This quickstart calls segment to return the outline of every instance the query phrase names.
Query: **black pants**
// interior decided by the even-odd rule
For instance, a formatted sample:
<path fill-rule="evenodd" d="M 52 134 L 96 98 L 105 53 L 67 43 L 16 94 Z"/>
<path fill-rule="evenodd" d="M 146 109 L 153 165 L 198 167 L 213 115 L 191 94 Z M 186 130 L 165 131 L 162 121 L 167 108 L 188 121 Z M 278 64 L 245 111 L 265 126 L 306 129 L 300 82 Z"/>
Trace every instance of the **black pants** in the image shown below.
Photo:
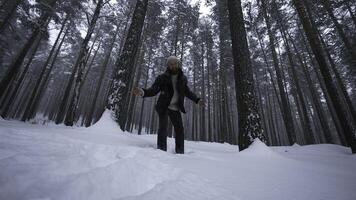
<path fill-rule="evenodd" d="M 168 109 L 167 110 L 167 111 L 159 114 L 159 127 L 157 141 L 157 148 L 163 150 L 163 151 L 167 151 L 167 133 L 168 117 L 169 117 L 173 125 L 175 134 L 175 149 L 176 153 L 184 154 L 184 131 L 181 114 L 180 111 L 176 111 Z"/>

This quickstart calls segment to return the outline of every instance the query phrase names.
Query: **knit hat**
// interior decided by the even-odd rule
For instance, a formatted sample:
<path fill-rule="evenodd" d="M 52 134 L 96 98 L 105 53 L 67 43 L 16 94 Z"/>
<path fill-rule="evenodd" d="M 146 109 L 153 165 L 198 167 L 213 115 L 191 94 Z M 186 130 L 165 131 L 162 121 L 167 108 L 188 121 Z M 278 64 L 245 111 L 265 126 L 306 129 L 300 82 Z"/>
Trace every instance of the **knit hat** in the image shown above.
<path fill-rule="evenodd" d="M 181 68 L 181 63 L 179 59 L 175 56 L 169 56 L 166 61 L 166 65 L 167 67 L 169 62 L 173 62 L 174 61 L 178 63 L 178 67 Z"/>

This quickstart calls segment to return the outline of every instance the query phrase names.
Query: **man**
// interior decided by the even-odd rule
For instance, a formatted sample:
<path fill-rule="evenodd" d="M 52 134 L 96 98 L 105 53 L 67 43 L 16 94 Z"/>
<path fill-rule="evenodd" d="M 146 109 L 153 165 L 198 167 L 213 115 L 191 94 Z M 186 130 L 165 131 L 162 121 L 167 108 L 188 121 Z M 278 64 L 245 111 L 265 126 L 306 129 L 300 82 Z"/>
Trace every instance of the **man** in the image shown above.
<path fill-rule="evenodd" d="M 180 112 L 186 113 L 184 106 L 184 97 L 186 96 L 197 104 L 201 106 L 205 106 L 204 101 L 196 96 L 189 88 L 187 84 L 187 77 L 183 73 L 180 62 L 178 58 L 174 56 L 169 56 L 166 63 L 167 67 L 166 71 L 158 76 L 151 87 L 147 89 L 137 87 L 133 89 L 133 94 L 139 96 L 146 97 L 150 97 L 154 96 L 160 92 L 160 94 L 155 108 L 159 116 L 159 127 L 157 141 L 157 148 L 167 152 L 167 133 L 168 117 L 169 117 L 174 127 L 175 135 L 175 150 L 177 154 L 184 154 L 184 131 L 181 114 Z"/>

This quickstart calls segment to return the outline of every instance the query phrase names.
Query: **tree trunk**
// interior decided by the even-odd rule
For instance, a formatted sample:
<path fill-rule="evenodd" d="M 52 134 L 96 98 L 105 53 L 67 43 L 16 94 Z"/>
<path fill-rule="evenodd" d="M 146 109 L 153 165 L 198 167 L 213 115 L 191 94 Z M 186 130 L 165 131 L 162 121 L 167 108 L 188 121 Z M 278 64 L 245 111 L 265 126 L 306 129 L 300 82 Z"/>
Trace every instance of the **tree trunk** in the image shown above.
<path fill-rule="evenodd" d="M 56 51 L 52 59 L 52 61 L 45 75 L 44 74 L 44 79 L 41 84 L 39 90 L 38 88 L 38 93 L 33 101 L 34 103 L 31 109 L 30 113 L 36 113 L 37 110 L 41 99 L 47 87 L 49 81 L 50 73 L 51 73 L 53 68 L 56 61 L 61 48 L 68 33 L 70 28 L 68 25 L 59 45 L 58 46 Z M 30 118 L 33 118 L 34 116 L 35 115 L 31 115 Z"/>
<path fill-rule="evenodd" d="M 36 81 L 35 86 L 30 94 L 30 98 L 28 103 L 25 109 L 25 111 L 21 119 L 21 121 L 26 121 L 30 119 L 32 115 L 33 117 L 34 115 L 34 102 L 36 99 L 37 94 L 39 91 L 41 82 L 45 79 L 45 73 L 47 69 L 47 65 L 48 65 L 51 59 L 54 52 L 59 41 L 65 26 L 68 18 L 66 17 L 62 23 L 61 29 L 60 30 L 49 54 L 46 61 L 42 67 L 41 71 Z M 47 75 L 49 74 L 48 72 Z"/>
<path fill-rule="evenodd" d="M 90 111 L 89 112 L 85 122 L 85 126 L 88 127 L 90 126 L 93 120 L 94 110 L 95 112 L 95 107 L 97 103 L 99 93 L 103 83 L 105 74 L 112 51 L 115 45 L 116 38 L 119 31 L 119 26 L 117 26 L 117 30 L 116 30 L 111 43 L 109 47 L 103 62 L 102 67 L 99 78 L 98 82 L 94 91 L 94 98 L 89 108 Z"/>
<path fill-rule="evenodd" d="M 312 50 L 319 65 L 320 70 L 324 80 L 325 80 L 326 88 L 330 96 L 337 115 L 341 123 L 345 136 L 350 147 L 353 153 L 356 153 L 356 140 L 352 128 L 348 122 L 345 115 L 346 111 L 341 103 L 343 101 L 338 97 L 337 93 L 337 89 L 333 83 L 332 77 L 328 68 L 328 65 L 322 52 L 322 46 L 315 27 L 313 27 L 308 17 L 304 6 L 305 6 L 302 0 L 293 0 L 293 3 L 297 11 L 299 17 L 301 21 L 305 32 Z"/>
<path fill-rule="evenodd" d="M 141 75 L 141 68 L 144 58 L 145 53 L 145 49 L 144 45 L 142 46 L 141 47 L 139 52 L 138 58 L 135 64 L 136 65 L 135 68 L 136 74 L 135 83 L 133 80 L 130 88 L 132 89 L 136 86 L 138 85 Z M 132 119 L 134 111 L 134 106 L 137 99 L 134 95 L 131 95 L 130 101 L 128 103 L 128 111 L 129 111 L 127 119 L 126 126 L 125 130 L 130 131 L 130 127 L 132 123 Z M 150 67 L 151 63 L 151 55 L 149 55 L 148 64 Z"/>
<path fill-rule="evenodd" d="M 228 107 L 227 96 L 226 91 L 227 93 L 226 69 L 231 66 L 232 67 L 231 63 L 228 61 L 231 56 L 231 50 L 230 39 L 231 41 L 229 26 L 229 18 L 226 14 L 228 11 L 227 4 L 227 0 L 217 0 L 216 3 L 218 8 L 217 12 L 218 14 L 219 36 L 219 42 L 220 42 L 219 46 L 220 68 L 219 72 L 220 84 L 220 110 L 221 114 L 220 121 L 219 137 L 219 142 L 225 141 L 223 135 L 233 131 L 227 129 L 228 125 L 227 123 L 230 121 L 228 111 L 229 111 Z"/>
<path fill-rule="evenodd" d="M 282 75 L 283 71 L 281 70 L 280 69 L 279 62 L 278 60 L 276 51 L 274 34 L 271 29 L 270 19 L 268 14 L 266 0 L 261 0 L 262 11 L 266 24 L 269 38 L 270 42 L 270 48 L 272 55 L 273 62 L 277 77 L 277 81 L 282 104 L 281 108 L 282 114 L 286 128 L 287 133 L 290 145 L 291 144 L 292 144 L 296 141 L 296 137 L 293 122 L 293 118 L 289 108 L 288 103 L 287 93 L 284 88 L 283 80 Z"/>
<path fill-rule="evenodd" d="M 341 25 L 337 20 L 337 19 L 334 14 L 333 11 L 331 3 L 329 0 L 320 0 L 321 3 L 327 12 L 329 16 L 333 22 L 337 31 L 349 55 L 351 70 L 354 71 L 356 70 L 356 48 L 354 47 L 353 47 L 352 43 L 347 37 Z"/>
<path fill-rule="evenodd" d="M 74 75 L 77 74 L 75 81 L 73 94 L 69 102 L 68 110 L 67 114 L 65 118 L 65 125 L 69 126 L 73 126 L 74 121 L 76 118 L 77 113 L 79 96 L 82 82 L 83 70 L 85 66 L 84 60 L 87 55 L 88 51 L 87 46 L 93 32 L 95 28 L 96 23 L 99 17 L 101 9 L 103 5 L 103 0 L 98 0 L 93 16 L 89 25 L 88 30 L 84 39 L 81 44 L 81 48 L 75 64 L 73 68 Z M 72 82 L 74 81 L 74 77 L 73 77 L 67 87 L 69 92 L 71 88 Z M 63 99 L 63 103 L 60 105 L 62 106 L 66 105 L 68 101 L 69 98 L 65 98 L 67 99 Z"/>
<path fill-rule="evenodd" d="M 308 89 L 309 89 L 312 96 L 312 100 L 313 104 L 318 116 L 327 143 L 333 143 L 330 128 L 328 124 L 328 121 L 326 117 L 326 114 L 323 109 L 320 101 L 320 97 L 318 97 L 316 89 L 313 84 L 312 80 L 306 66 L 306 64 L 303 60 L 291 37 L 289 37 L 295 52 L 296 52 L 299 63 L 302 68 L 303 72 L 303 74 L 306 78 Z"/>
<path fill-rule="evenodd" d="M 140 40 L 145 17 L 147 8 L 148 0 L 137 0 L 136 6 L 132 18 L 132 22 L 128 31 L 127 37 L 121 54 L 117 61 L 116 66 L 118 70 L 114 78 L 113 87 L 110 92 L 110 96 L 108 102 L 108 108 L 114 111 L 116 118 L 119 124 L 121 129 L 124 130 L 127 117 L 127 111 L 125 103 L 128 95 L 129 87 L 128 87 L 131 77 L 132 72 L 134 67 L 135 56 L 139 48 Z"/>
<path fill-rule="evenodd" d="M 5 18 L 0 23 L 0 34 L 3 34 L 4 31 L 8 26 L 11 18 L 16 11 L 17 7 L 18 7 L 22 0 L 16 0 L 13 2 L 8 1 L 7 3 L 12 3 L 12 4 L 9 10 L 6 14 Z"/>
<path fill-rule="evenodd" d="M 334 72 L 336 80 L 335 84 L 336 88 L 341 90 L 341 94 L 339 93 L 337 94 L 343 97 L 340 98 L 345 99 L 346 103 L 345 106 L 346 106 L 345 110 L 350 111 L 350 119 L 353 124 L 354 128 L 356 128 L 356 111 L 351 101 L 347 92 L 347 90 L 343 83 L 339 74 L 336 68 L 336 66 L 334 60 L 332 59 L 325 42 L 320 33 L 315 22 L 314 23 L 312 12 L 310 8 L 308 6 L 307 1 L 305 1 L 306 8 L 306 12 L 311 20 L 310 22 L 314 28 L 315 32 L 317 33 L 321 43 L 321 45 L 325 53 L 331 67 L 331 70 Z M 351 62 L 351 72 L 355 72 L 356 63 L 356 55 L 355 57 L 354 61 L 355 65 L 354 64 L 353 66 Z M 338 89 L 337 92 L 340 92 Z M 356 54 L 356 52 L 355 51 L 355 56 Z M 344 105 L 344 104 L 345 103 L 341 104 Z"/>
<path fill-rule="evenodd" d="M 322 46 L 325 50 L 325 52 L 330 64 L 332 72 L 334 73 L 336 81 L 335 82 L 338 89 L 339 87 L 341 94 L 339 93 L 340 97 L 341 95 L 345 101 L 346 110 L 348 110 L 350 115 L 350 119 L 352 122 L 354 127 L 356 128 L 356 110 L 351 100 L 344 83 L 343 82 L 337 69 L 336 68 L 335 62 L 333 61 L 324 40 L 323 39 L 319 33 L 319 38 L 320 36 Z"/>
<path fill-rule="evenodd" d="M 356 17 L 351 8 L 350 3 L 349 5 L 349 0 L 345 0 L 344 2 L 351 17 L 353 21 L 355 28 L 356 26 Z"/>
<path fill-rule="evenodd" d="M 250 55 L 249 51 L 244 23 L 243 14 L 240 0 L 228 0 L 228 5 L 232 43 L 234 65 L 235 85 L 237 100 L 239 135 L 239 149 L 241 150 L 246 149 L 255 138 L 260 138 L 261 141 L 266 142 L 261 125 L 256 98 L 254 90 L 253 75 L 251 67 Z"/>
<path fill-rule="evenodd" d="M 193 141 L 196 141 L 197 139 L 197 121 L 198 123 L 197 118 L 197 109 L 194 105 L 193 107 L 193 114 L 192 119 L 193 117 L 192 124 L 192 137 Z M 196 93 L 196 69 L 194 66 L 193 71 L 193 92 Z"/>
<path fill-rule="evenodd" d="M 315 61 L 309 48 L 306 40 L 299 25 L 298 26 L 298 30 L 301 34 L 302 44 L 307 53 L 308 57 L 311 62 L 311 67 L 312 65 L 315 72 L 318 82 L 319 83 L 325 98 L 327 105 L 329 111 L 333 122 L 334 122 L 334 124 L 340 140 L 342 145 L 347 145 L 346 142 L 341 124 L 338 117 L 337 116 L 332 101 L 328 92 L 325 85 L 325 80 L 323 79 L 319 69 L 317 66 L 318 65 Z M 306 60 L 303 61 L 306 62 Z"/>
<path fill-rule="evenodd" d="M 258 31 L 257 27 L 254 26 L 254 30 L 257 36 L 258 42 L 260 46 L 265 64 L 266 66 L 264 71 L 265 71 L 266 83 L 268 83 L 268 75 L 270 76 L 271 82 L 272 85 L 276 96 L 278 101 L 278 104 L 280 108 L 282 107 L 279 99 L 278 96 L 277 88 L 276 87 L 273 79 L 273 75 L 270 69 L 270 68 L 265 50 L 264 51 L 265 48 L 262 42 L 262 39 L 260 34 Z M 271 138 L 271 140 L 273 145 L 277 145 L 276 133 L 277 135 L 278 133 L 279 132 L 275 132 L 272 109 L 270 99 L 268 92 L 268 86 L 266 86 L 267 98 L 266 96 L 267 100 L 269 109 L 268 110 L 269 113 L 268 122 L 270 128 L 271 134 L 270 132 Z"/>
<path fill-rule="evenodd" d="M 7 118 L 8 115 L 11 107 L 13 104 L 15 100 L 15 98 L 19 91 L 21 85 L 22 85 L 28 70 L 37 51 L 38 47 L 39 47 L 41 42 L 41 38 L 37 38 L 37 40 L 34 47 L 29 59 L 26 65 L 21 73 L 20 77 L 15 81 L 15 85 L 8 88 L 7 93 L 6 92 L 3 101 L 1 105 L 1 115 L 3 118 Z"/>
<path fill-rule="evenodd" d="M 297 96 L 296 101 L 300 100 L 300 113 L 299 111 L 300 116 L 303 120 L 303 131 L 306 144 L 313 144 L 315 143 L 315 139 L 313 135 L 312 126 L 311 128 L 312 123 L 309 117 L 308 116 L 307 105 L 304 99 L 304 97 L 298 78 L 295 63 L 293 59 L 293 55 L 291 53 L 290 48 L 288 42 L 285 37 L 286 36 L 282 36 L 284 37 L 286 49 L 288 56 L 289 63 L 291 68 L 292 82 L 295 87 L 296 93 L 297 91 L 296 98 Z"/>
<path fill-rule="evenodd" d="M 29 38 L 18 53 L 15 58 L 9 66 L 5 73 L 4 78 L 1 80 L 0 85 L 0 100 L 3 95 L 6 89 L 9 85 L 12 79 L 16 76 L 19 71 L 24 60 L 28 52 L 38 36 L 39 37 L 41 38 L 43 34 L 42 30 L 46 30 L 52 14 L 52 10 L 45 10 L 41 15 L 38 21 L 37 25 Z M 51 0 L 48 6 L 53 8 L 57 0 Z"/>
<path fill-rule="evenodd" d="M 142 99 L 140 114 L 139 122 L 139 126 L 138 133 L 140 136 L 142 129 L 143 119 L 143 115 L 145 103 L 145 98 Z M 149 68 L 147 65 L 145 80 L 144 87 L 147 88 L 148 79 L 149 75 Z"/>
<path fill-rule="evenodd" d="M 202 40 L 201 47 L 201 69 L 202 77 L 201 82 L 202 94 L 201 98 L 205 99 L 206 98 L 205 89 L 205 77 L 204 60 L 205 50 L 204 46 L 204 42 Z M 201 111 L 201 116 L 200 123 L 201 121 L 200 137 L 200 141 L 206 141 L 206 133 L 205 116 L 205 108 L 202 108 Z"/>

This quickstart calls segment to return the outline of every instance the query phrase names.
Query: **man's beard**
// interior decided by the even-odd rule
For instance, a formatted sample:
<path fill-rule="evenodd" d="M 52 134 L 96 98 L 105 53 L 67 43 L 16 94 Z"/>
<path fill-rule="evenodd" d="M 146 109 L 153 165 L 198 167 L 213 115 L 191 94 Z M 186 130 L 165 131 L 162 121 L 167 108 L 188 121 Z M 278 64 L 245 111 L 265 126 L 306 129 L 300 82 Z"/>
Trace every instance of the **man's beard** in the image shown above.
<path fill-rule="evenodd" d="M 173 75 L 175 75 L 179 73 L 179 69 L 177 69 L 173 70 L 168 68 L 168 72 Z"/>

